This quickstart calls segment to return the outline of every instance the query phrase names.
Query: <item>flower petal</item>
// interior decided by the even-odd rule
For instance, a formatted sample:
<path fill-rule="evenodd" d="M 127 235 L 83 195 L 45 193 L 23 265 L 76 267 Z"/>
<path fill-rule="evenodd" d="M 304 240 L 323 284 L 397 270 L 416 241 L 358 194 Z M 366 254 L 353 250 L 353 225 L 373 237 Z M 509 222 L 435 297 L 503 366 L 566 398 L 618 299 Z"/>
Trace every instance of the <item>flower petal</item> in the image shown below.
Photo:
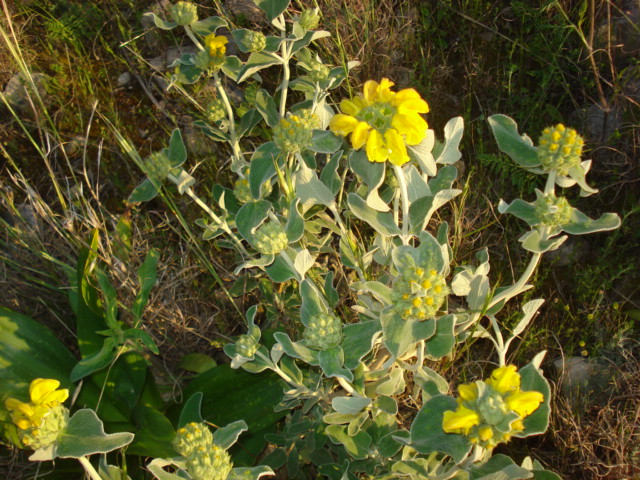
<path fill-rule="evenodd" d="M 459 405 L 455 411 L 445 411 L 443 419 L 443 430 L 447 433 L 461 433 L 468 434 L 471 428 L 478 425 L 480 422 L 480 415 L 475 411 Z"/>
<path fill-rule="evenodd" d="M 357 150 L 361 148 L 367 141 L 369 136 L 369 131 L 371 130 L 371 126 L 365 122 L 358 122 L 353 131 L 351 135 L 351 141 L 353 148 Z"/>
<path fill-rule="evenodd" d="M 478 387 L 476 383 L 470 384 L 460 384 L 458 387 L 458 393 L 460 397 L 465 401 L 472 401 L 478 399 Z"/>
<path fill-rule="evenodd" d="M 425 138 L 428 125 L 426 121 L 417 113 L 411 112 L 407 114 L 400 114 L 398 113 L 393 116 L 391 124 L 399 133 L 406 136 L 406 143 L 409 145 L 417 145 Z"/>
<path fill-rule="evenodd" d="M 366 144 L 366 151 L 369 161 L 374 162 L 384 162 L 388 157 L 389 152 L 385 144 L 382 136 L 377 130 L 373 129 L 369 134 Z"/>
<path fill-rule="evenodd" d="M 522 417 L 526 417 L 536 410 L 543 401 L 544 397 L 541 392 L 533 391 L 517 391 L 510 394 L 506 399 L 507 406 L 512 410 Z"/>
<path fill-rule="evenodd" d="M 506 393 L 518 389 L 520 385 L 520 376 L 517 372 L 517 367 L 513 365 L 508 365 L 499 368 L 493 371 L 490 379 L 484 382 L 491 386 L 497 391 L 501 393 Z"/>
<path fill-rule="evenodd" d="M 410 160 L 407 151 L 406 146 L 402 138 L 396 129 L 390 128 L 385 132 L 384 137 L 389 150 L 390 150 L 389 161 L 394 164 L 400 166 L 406 163 Z"/>
<path fill-rule="evenodd" d="M 369 80 L 364 83 L 363 89 L 363 95 L 365 100 L 367 104 L 373 103 L 376 99 L 378 91 L 379 83 L 374 80 Z"/>
<path fill-rule="evenodd" d="M 339 107 L 341 111 L 345 114 L 349 115 L 354 116 L 358 114 L 362 107 L 362 106 L 357 104 L 361 102 L 356 102 L 355 100 L 343 99 L 340 103 Z"/>
<path fill-rule="evenodd" d="M 30 394 L 31 402 L 36 405 L 43 403 L 44 399 L 52 392 L 56 390 L 60 385 L 60 381 L 53 379 L 49 379 L 37 378 L 32 381 L 30 385 Z"/>
<path fill-rule="evenodd" d="M 336 114 L 331 118 L 329 126 L 330 130 L 334 133 L 338 135 L 345 136 L 352 132 L 358 124 L 358 120 L 350 115 L 340 114 Z"/>

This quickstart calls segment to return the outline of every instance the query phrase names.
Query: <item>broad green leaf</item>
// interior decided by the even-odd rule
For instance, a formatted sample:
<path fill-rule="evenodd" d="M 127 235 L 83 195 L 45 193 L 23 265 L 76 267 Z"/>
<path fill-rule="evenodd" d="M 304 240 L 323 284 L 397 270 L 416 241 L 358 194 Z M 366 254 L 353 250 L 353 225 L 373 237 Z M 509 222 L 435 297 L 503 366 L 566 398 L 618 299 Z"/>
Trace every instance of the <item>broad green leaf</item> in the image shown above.
<path fill-rule="evenodd" d="M 275 283 L 282 283 L 292 279 L 301 279 L 292 263 L 291 259 L 287 259 L 288 255 L 286 250 L 276 255 L 272 264 L 265 268 L 267 274 Z"/>
<path fill-rule="evenodd" d="M 217 366 L 216 361 L 210 356 L 206 354 L 194 352 L 183 356 L 178 365 L 178 367 L 193 373 L 202 373 Z"/>
<path fill-rule="evenodd" d="M 134 189 L 127 200 L 127 203 L 140 203 L 149 201 L 156 197 L 159 193 L 156 187 L 150 179 L 146 178 L 145 180 Z"/>
<path fill-rule="evenodd" d="M 495 454 L 487 462 L 479 466 L 469 469 L 470 476 L 470 480 L 515 480 L 533 478 L 533 473 L 519 466 L 510 458 L 501 454 Z"/>
<path fill-rule="evenodd" d="M 326 377 L 341 377 L 349 381 L 353 381 L 353 375 L 351 371 L 343 367 L 344 363 L 344 353 L 341 347 L 335 347 L 325 350 L 319 351 L 318 354 L 319 365 Z"/>
<path fill-rule="evenodd" d="M 116 345 L 113 337 L 109 337 L 104 339 L 102 348 L 98 351 L 85 357 L 74 366 L 70 374 L 70 379 L 72 382 L 76 382 L 81 379 L 108 366 L 115 358 L 116 353 L 115 350 Z"/>
<path fill-rule="evenodd" d="M 444 146 L 435 159 L 437 164 L 451 165 L 457 162 L 461 158 L 461 154 L 459 150 L 459 146 L 464 132 L 464 121 L 462 117 L 455 117 L 448 121 L 444 128 L 445 140 Z"/>
<path fill-rule="evenodd" d="M 380 234 L 386 236 L 400 235 L 401 232 L 394 220 L 392 212 L 380 212 L 375 210 L 368 206 L 364 200 L 359 196 L 353 192 L 348 194 L 347 201 L 350 209 L 355 216 L 366 222 Z"/>
<path fill-rule="evenodd" d="M 283 13 L 289 7 L 290 0 L 253 0 L 256 5 L 265 12 L 267 19 L 271 22 Z"/>
<path fill-rule="evenodd" d="M 189 423 L 196 422 L 202 422 L 201 409 L 202 402 L 203 396 L 202 392 L 196 392 L 187 400 L 182 408 L 177 426 L 178 428 L 182 428 Z"/>
<path fill-rule="evenodd" d="M 294 173 L 293 178 L 297 196 L 299 196 L 304 212 L 314 205 L 320 204 L 329 207 L 334 206 L 334 195 L 325 184 L 320 181 L 314 171 L 302 163 L 298 171 Z"/>
<path fill-rule="evenodd" d="M 182 165 L 186 160 L 187 156 L 187 152 L 182 137 L 180 129 L 174 129 L 172 132 L 167 152 L 167 156 L 172 167 L 176 168 Z"/>
<path fill-rule="evenodd" d="M 221 69 L 224 74 L 228 77 L 235 82 L 237 82 L 237 79 L 243 66 L 243 62 L 237 57 L 232 55 L 230 55 L 225 58 L 225 62 Z"/>
<path fill-rule="evenodd" d="M 362 149 L 357 151 L 352 151 L 348 158 L 349 166 L 357 175 L 361 177 L 370 190 L 376 190 L 382 183 L 385 176 L 385 163 L 370 162 Z"/>
<path fill-rule="evenodd" d="M 251 157 L 251 167 L 249 175 L 249 184 L 252 196 L 257 199 L 261 198 L 261 193 L 264 189 L 263 185 L 276 175 L 276 163 L 279 159 L 280 152 L 274 142 L 267 142 L 259 146 Z"/>
<path fill-rule="evenodd" d="M 409 200 L 409 204 L 419 198 L 432 195 L 431 189 L 423 177 L 415 166 L 411 164 L 408 164 L 403 167 L 401 171 L 405 178 Z"/>
<path fill-rule="evenodd" d="M 192 23 L 190 27 L 195 33 L 204 37 L 210 34 L 215 32 L 218 28 L 228 26 L 227 21 L 220 17 L 214 16 Z"/>
<path fill-rule="evenodd" d="M 292 48 L 291 53 L 294 54 L 303 48 L 307 47 L 311 42 L 322 38 L 329 37 L 331 33 L 321 30 L 316 31 L 308 31 L 304 36 L 304 37 L 294 42 Z"/>
<path fill-rule="evenodd" d="M 411 426 L 411 446 L 419 452 L 426 455 L 436 452 L 444 453 L 452 457 L 455 462 L 461 462 L 471 449 L 472 445 L 465 436 L 445 433 L 442 427 L 444 412 L 449 410 L 455 411 L 458 405 L 456 400 L 452 397 L 443 395 L 437 395 L 428 400 L 419 411 Z"/>
<path fill-rule="evenodd" d="M 488 118 L 489 123 L 500 149 L 521 166 L 528 169 L 537 167 L 541 164 L 537 156 L 537 151 L 529 137 L 518 133 L 517 125 L 515 121 L 509 117 L 504 115 L 494 115 Z"/>
<path fill-rule="evenodd" d="M 393 368 L 386 377 L 386 379 L 376 386 L 375 392 L 380 395 L 386 395 L 388 396 L 401 394 L 406 389 L 406 383 L 404 379 L 404 371 L 400 368 Z"/>
<path fill-rule="evenodd" d="M 448 355 L 455 344 L 454 325 L 455 327 L 455 316 L 451 314 L 438 318 L 436 321 L 436 333 L 426 341 L 425 345 L 427 354 L 436 359 L 439 359 Z"/>
<path fill-rule="evenodd" d="M 386 306 L 393 304 L 392 293 L 392 289 L 380 282 L 373 281 L 369 281 L 364 283 L 364 287 L 375 296 L 376 300 L 377 299 Z"/>
<path fill-rule="evenodd" d="M 327 186 L 334 196 L 339 192 L 342 186 L 342 181 L 340 177 L 337 173 L 337 169 L 339 165 L 342 154 L 342 150 L 338 150 L 330 159 L 322 170 L 320 177 L 321 182 Z"/>
<path fill-rule="evenodd" d="M 544 400 L 542 404 L 530 415 L 524 418 L 524 430 L 514 436 L 523 437 L 544 433 L 547 429 L 549 423 L 551 390 L 549 384 L 542 374 L 540 370 L 530 363 L 519 370 L 521 378 L 521 391 L 537 391 L 543 394 Z"/>
<path fill-rule="evenodd" d="M 274 127 L 279 124 L 280 117 L 274 100 L 266 90 L 260 88 L 256 95 L 256 102 L 255 100 L 256 107 L 269 127 Z"/>
<path fill-rule="evenodd" d="M 360 431 L 354 437 L 347 435 L 346 427 L 338 425 L 329 425 L 326 429 L 327 434 L 333 443 L 343 445 L 348 453 L 355 459 L 365 459 L 369 453 L 372 441 L 371 437 L 364 431 Z"/>
<path fill-rule="evenodd" d="M 396 416 L 398 412 L 398 408 L 397 401 L 393 398 L 389 396 L 384 396 L 384 395 L 377 398 L 374 403 L 375 407 L 390 415 Z"/>
<path fill-rule="evenodd" d="M 433 130 L 428 129 L 425 137 L 420 144 L 413 146 L 408 146 L 407 150 L 410 158 L 417 162 L 424 174 L 432 177 L 436 175 L 437 171 L 437 167 L 432 152 L 434 148 L 435 136 Z"/>
<path fill-rule="evenodd" d="M 458 172 L 455 166 L 447 165 L 441 168 L 440 168 L 436 176 L 430 179 L 428 183 L 429 188 L 433 194 L 443 190 L 450 189 L 457 177 Z"/>
<path fill-rule="evenodd" d="M 248 426 L 244 420 L 239 420 L 222 427 L 215 431 L 213 435 L 214 443 L 226 450 L 232 446 L 237 440 L 241 433 L 247 430 Z"/>
<path fill-rule="evenodd" d="M 438 191 L 434 196 L 423 197 L 415 201 L 410 205 L 409 214 L 411 229 L 411 233 L 418 234 L 425 230 L 434 212 L 460 194 L 462 191 L 458 189 L 446 189 Z"/>
<path fill-rule="evenodd" d="M 245 204 L 238 212 L 236 216 L 236 225 L 243 238 L 251 243 L 254 239 L 253 230 L 261 224 L 267 217 L 268 213 L 271 208 L 271 204 L 267 201 L 264 200 Z"/>
<path fill-rule="evenodd" d="M 311 144 L 309 147 L 310 150 L 317 153 L 332 154 L 339 150 L 342 144 L 343 138 L 334 134 L 328 130 L 323 130 L 313 129 Z"/>
<path fill-rule="evenodd" d="M 297 342 L 292 342 L 288 335 L 282 332 L 277 332 L 273 334 L 276 340 L 282 347 L 285 353 L 290 356 L 302 360 L 310 365 L 319 366 L 319 353 Z"/>
<path fill-rule="evenodd" d="M 301 313 L 301 320 L 304 325 L 307 326 L 309 321 L 312 316 L 319 314 L 327 313 L 328 310 L 326 302 L 323 295 L 310 279 L 305 279 L 300 285 L 300 295 L 302 300 Z"/>
<path fill-rule="evenodd" d="M 532 230 L 521 236 L 518 240 L 522 243 L 522 247 L 526 250 L 535 253 L 542 253 L 555 250 L 561 246 L 568 238 L 566 235 L 547 239 L 543 239 L 540 234 L 539 230 Z"/>
<path fill-rule="evenodd" d="M 185 480 L 184 476 L 173 473 L 168 472 L 164 470 L 164 467 L 172 467 L 176 466 L 176 462 L 159 458 L 155 458 L 145 467 L 159 480 Z M 185 465 L 181 465 L 183 471 L 186 467 Z"/>
<path fill-rule="evenodd" d="M 238 73 L 237 82 L 240 83 L 259 71 L 270 66 L 281 63 L 281 60 L 268 53 L 262 52 L 255 52 L 250 55 L 248 60 Z"/>
<path fill-rule="evenodd" d="M 370 321 L 348 324 L 343 327 L 343 333 L 344 337 L 341 345 L 344 352 L 344 363 L 345 367 L 351 370 L 355 369 L 360 363 L 361 359 L 371 351 L 376 340 L 381 332 L 381 326 L 379 320 L 372 320 Z"/>
<path fill-rule="evenodd" d="M 529 226 L 534 226 L 541 222 L 535 212 L 535 207 L 533 203 L 529 203 L 521 199 L 517 199 L 509 204 L 501 200 L 498 206 L 498 211 L 501 213 L 509 213 L 526 222 Z"/>
<path fill-rule="evenodd" d="M 102 455 L 100 458 L 98 472 L 102 479 L 103 480 L 132 480 L 119 466 L 110 465 L 106 464 L 106 456 Z"/>
<path fill-rule="evenodd" d="M 335 411 L 342 414 L 355 414 L 359 413 L 373 402 L 368 398 L 357 397 L 341 396 L 337 396 L 332 399 L 331 403 Z"/>
<path fill-rule="evenodd" d="M 384 343 L 387 348 L 394 357 L 398 358 L 409 351 L 419 341 L 427 339 L 434 335 L 436 329 L 435 320 L 418 321 L 406 320 L 399 315 L 392 308 L 388 308 L 381 314 L 381 323 L 384 336 Z"/>
<path fill-rule="evenodd" d="M 290 204 L 289 209 L 289 214 L 287 219 L 286 228 L 287 238 L 290 244 L 299 241 L 304 234 L 304 219 L 298 209 L 299 199 L 295 197 Z"/>
<path fill-rule="evenodd" d="M 226 142 L 230 140 L 229 135 L 218 128 L 210 125 L 202 121 L 198 120 L 193 122 L 193 125 L 201 129 L 204 134 L 215 141 Z"/>
<path fill-rule="evenodd" d="M 56 456 L 60 458 L 78 458 L 98 453 L 107 453 L 125 446 L 131 443 L 134 438 L 134 434 L 127 432 L 108 434 L 104 432 L 103 424 L 94 411 L 89 409 L 80 409 L 70 419 L 63 433 L 59 434 L 57 445 Z"/>
<path fill-rule="evenodd" d="M 425 398 L 423 392 L 423 402 L 434 396 L 447 393 L 449 389 L 448 382 L 438 373 L 426 366 L 422 366 L 414 375 L 414 382 L 430 396 Z"/>
<path fill-rule="evenodd" d="M 260 121 L 262 117 L 257 109 L 250 109 L 243 115 L 240 121 L 239 129 L 237 131 L 237 136 L 240 137 L 250 134 L 252 130 Z"/>
<path fill-rule="evenodd" d="M 295 270 L 300 278 L 304 278 L 308 270 L 314 265 L 315 261 L 315 257 L 310 254 L 309 250 L 303 249 L 297 253 L 295 258 L 294 263 Z"/>
<path fill-rule="evenodd" d="M 617 229 L 621 224 L 620 217 L 614 213 L 603 213 L 598 219 L 594 220 L 590 218 L 578 210 L 573 208 L 569 223 L 562 226 L 562 230 L 568 233 L 578 235 L 586 234 Z"/>
<path fill-rule="evenodd" d="M 148 12 L 143 15 L 143 17 L 151 17 L 156 27 L 165 30 L 170 30 L 178 26 L 178 24 L 174 22 L 165 21 L 153 13 L 152 12 Z"/>
<path fill-rule="evenodd" d="M 140 289 L 135 299 L 131 312 L 136 322 L 141 320 L 143 311 L 147 304 L 150 292 L 157 280 L 157 265 L 159 254 L 158 250 L 152 249 L 147 254 L 143 263 L 137 273 Z"/>

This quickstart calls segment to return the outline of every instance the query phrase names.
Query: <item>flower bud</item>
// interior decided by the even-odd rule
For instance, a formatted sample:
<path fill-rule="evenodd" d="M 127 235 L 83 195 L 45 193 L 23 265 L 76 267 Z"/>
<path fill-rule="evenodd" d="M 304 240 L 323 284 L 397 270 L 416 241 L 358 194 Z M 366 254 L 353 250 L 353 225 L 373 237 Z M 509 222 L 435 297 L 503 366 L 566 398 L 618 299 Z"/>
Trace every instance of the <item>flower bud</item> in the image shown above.
<path fill-rule="evenodd" d="M 34 450 L 49 446 L 56 442 L 58 435 L 64 430 L 67 425 L 69 417 L 69 411 L 64 405 L 60 404 L 48 410 L 47 414 L 43 417 L 42 422 L 38 427 L 32 427 L 25 430 L 18 428 L 18 435 L 23 444 Z"/>
<path fill-rule="evenodd" d="M 307 346 L 320 350 L 326 350 L 335 346 L 339 345 L 342 340 L 343 335 L 342 330 L 342 323 L 339 318 L 329 313 L 320 313 L 311 317 L 303 333 Z"/>
<path fill-rule="evenodd" d="M 303 11 L 300 15 L 299 20 L 298 20 L 303 29 L 308 30 L 314 30 L 318 26 L 320 18 L 319 9 L 316 8 L 312 9 L 307 9 Z"/>
<path fill-rule="evenodd" d="M 173 445 L 176 451 L 181 455 L 185 457 L 189 457 L 195 453 L 198 449 L 203 447 L 206 448 L 213 445 L 213 436 L 206 424 L 201 423 L 192 422 L 177 430 L 176 436 L 173 440 Z"/>
<path fill-rule="evenodd" d="M 246 358 L 250 358 L 254 356 L 259 347 L 259 344 L 255 338 L 252 335 L 246 334 L 239 337 L 235 344 L 236 349 L 236 353 L 241 356 Z"/>
<path fill-rule="evenodd" d="M 553 227 L 565 225 L 570 221 L 573 209 L 565 197 L 557 197 L 554 195 L 545 195 L 539 197 L 535 202 L 535 213 L 541 224 Z"/>
<path fill-rule="evenodd" d="M 179 1 L 171 7 L 171 16 L 175 22 L 179 25 L 184 26 L 194 23 L 198 20 L 197 9 L 196 5 L 189 2 Z"/>
<path fill-rule="evenodd" d="M 259 52 L 263 50 L 266 46 L 266 38 L 261 32 L 253 31 L 245 31 L 247 32 L 245 36 L 242 41 L 242 46 L 250 52 Z"/>
<path fill-rule="evenodd" d="M 215 98 L 208 104 L 205 110 L 205 114 L 207 119 L 210 123 L 215 123 L 226 118 L 227 114 L 226 108 L 223 101 L 219 98 Z"/>
<path fill-rule="evenodd" d="M 558 124 L 554 127 L 549 127 L 544 129 L 539 141 L 539 145 L 537 149 L 538 158 L 542 165 L 546 171 L 555 171 L 560 175 L 567 175 L 570 168 L 580 165 L 583 146 L 584 142 L 574 129 L 567 128 L 562 124 Z"/>
<path fill-rule="evenodd" d="M 288 246 L 288 240 L 285 229 L 280 223 L 274 222 L 273 221 L 262 224 L 254 234 L 254 245 L 257 251 L 263 254 L 277 254 Z"/>
<path fill-rule="evenodd" d="M 232 464 L 230 456 L 224 449 L 214 444 L 210 444 L 212 445 L 199 447 L 188 459 L 186 463 L 190 477 L 194 480 L 225 480 L 229 474 L 232 468 Z"/>
<path fill-rule="evenodd" d="M 162 152 L 153 153 L 143 161 L 143 167 L 145 172 L 150 179 L 158 183 L 164 181 L 171 170 L 171 166 L 169 158 Z"/>
<path fill-rule="evenodd" d="M 330 69 L 320 61 L 314 58 L 313 57 L 309 63 L 310 69 L 308 73 L 309 77 L 315 82 L 319 82 L 323 81 L 327 79 L 330 73 Z"/>
<path fill-rule="evenodd" d="M 297 153 L 311 146 L 312 130 L 319 127 L 319 118 L 308 109 L 304 109 L 297 114 L 290 114 L 285 118 L 281 119 L 278 125 L 273 129 L 274 141 L 281 151 L 291 153 Z"/>
<path fill-rule="evenodd" d="M 433 269 L 411 266 L 406 268 L 395 278 L 392 295 L 395 310 L 401 317 L 407 320 L 427 320 L 435 317 L 449 292 L 444 276 Z"/>

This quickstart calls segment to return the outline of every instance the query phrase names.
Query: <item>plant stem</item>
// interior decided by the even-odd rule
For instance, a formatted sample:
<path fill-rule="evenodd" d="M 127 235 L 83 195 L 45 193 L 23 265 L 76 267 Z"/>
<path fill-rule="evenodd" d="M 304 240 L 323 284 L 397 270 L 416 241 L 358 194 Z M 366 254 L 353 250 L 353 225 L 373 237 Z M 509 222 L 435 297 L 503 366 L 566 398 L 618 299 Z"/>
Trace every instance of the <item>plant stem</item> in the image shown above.
<path fill-rule="evenodd" d="M 102 480 L 102 478 L 90 462 L 87 457 L 83 456 L 79 457 L 78 456 L 78 460 L 84 468 L 86 472 L 92 480 Z"/>
<path fill-rule="evenodd" d="M 355 397 L 364 398 L 366 398 L 355 390 L 351 384 L 345 379 L 341 377 L 337 377 L 338 381 L 339 384 L 350 394 Z"/>
<path fill-rule="evenodd" d="M 409 200 L 407 186 L 405 178 L 401 166 L 393 165 L 394 172 L 398 181 L 402 199 L 402 240 L 404 245 L 408 245 L 410 237 L 408 233 L 409 223 Z"/>
<path fill-rule="evenodd" d="M 226 110 L 229 123 L 230 144 L 232 148 L 234 159 L 239 160 L 243 157 L 239 147 L 239 144 L 235 129 L 235 122 L 233 110 L 230 102 L 225 90 L 224 89 L 220 80 L 218 72 L 215 72 L 213 77 L 215 86 L 218 94 L 222 100 Z"/>
<path fill-rule="evenodd" d="M 506 360 L 506 351 L 503 337 L 496 319 L 492 314 L 489 318 L 494 331 L 496 342 L 496 348 L 499 358 L 499 367 L 505 366 Z"/>
<path fill-rule="evenodd" d="M 185 25 L 184 26 L 185 31 L 189 37 L 195 45 L 199 50 L 204 51 L 204 48 L 200 42 L 195 36 L 193 32 L 190 27 L 191 26 Z"/>
<path fill-rule="evenodd" d="M 288 47 L 289 43 L 285 40 L 282 44 L 281 48 L 283 64 L 283 78 L 281 84 L 280 111 L 280 118 L 284 118 L 286 110 L 286 102 L 288 90 L 289 81 L 290 77 L 290 70 L 289 65 L 290 53 L 292 46 Z"/>
<path fill-rule="evenodd" d="M 517 282 L 510 287 L 500 293 L 493 298 L 487 308 L 487 310 L 496 305 L 503 300 L 507 300 L 522 292 L 522 289 L 533 274 L 542 256 L 542 253 L 534 253 L 525 271 Z"/>
<path fill-rule="evenodd" d="M 544 193 L 546 195 L 554 194 L 555 190 L 555 183 L 557 175 L 557 172 L 553 169 L 548 175 L 547 181 L 545 186 Z"/>

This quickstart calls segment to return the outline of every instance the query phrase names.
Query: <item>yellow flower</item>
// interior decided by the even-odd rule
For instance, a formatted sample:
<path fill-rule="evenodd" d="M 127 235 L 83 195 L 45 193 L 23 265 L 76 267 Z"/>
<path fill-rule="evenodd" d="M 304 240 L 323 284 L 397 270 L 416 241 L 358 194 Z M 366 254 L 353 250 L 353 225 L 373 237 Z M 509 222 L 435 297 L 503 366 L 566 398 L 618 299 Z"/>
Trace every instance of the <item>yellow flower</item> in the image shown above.
<path fill-rule="evenodd" d="M 506 397 L 506 402 L 508 407 L 522 417 L 526 417 L 536 410 L 543 401 L 544 399 L 543 395 L 539 392 L 535 391 L 521 391 L 518 389 Z"/>
<path fill-rule="evenodd" d="M 468 434 L 471 429 L 479 424 L 481 419 L 479 414 L 475 411 L 467 408 L 461 405 L 454 411 L 444 411 L 443 428 L 446 433 L 457 433 Z"/>
<path fill-rule="evenodd" d="M 11 413 L 12 419 L 15 425 L 22 429 L 26 429 L 32 427 L 37 427 L 41 424 L 44 417 L 49 414 L 50 410 L 65 401 L 68 397 L 69 391 L 66 389 L 57 390 L 60 385 L 60 381 L 53 379 L 45 379 L 39 378 L 32 381 L 30 385 L 30 403 L 25 403 L 13 398 L 7 398 L 5 401 L 5 406 Z"/>
<path fill-rule="evenodd" d="M 224 36 L 217 36 L 213 33 L 206 36 L 204 42 L 207 49 L 211 57 L 215 60 L 219 60 L 224 59 L 226 52 L 226 44 L 228 43 L 228 39 Z"/>
<path fill-rule="evenodd" d="M 420 114 L 429 112 L 428 105 L 415 89 L 404 89 L 395 93 L 390 88 L 395 84 L 385 77 L 379 83 L 373 80 L 365 82 L 362 94 L 352 99 L 343 99 L 340 104 L 341 113 L 335 115 L 330 122 L 330 130 L 338 135 L 345 136 L 350 135 L 353 148 L 357 150 L 365 146 L 368 159 L 372 162 L 382 162 L 389 161 L 396 165 L 402 165 L 409 161 L 406 145 L 418 145 L 425 138 L 428 127 L 427 123 Z"/>
<path fill-rule="evenodd" d="M 494 370 L 490 379 L 485 382 L 497 391 L 501 393 L 505 393 L 519 388 L 520 384 L 520 376 L 517 372 L 517 367 L 513 365 L 508 365 Z"/>

